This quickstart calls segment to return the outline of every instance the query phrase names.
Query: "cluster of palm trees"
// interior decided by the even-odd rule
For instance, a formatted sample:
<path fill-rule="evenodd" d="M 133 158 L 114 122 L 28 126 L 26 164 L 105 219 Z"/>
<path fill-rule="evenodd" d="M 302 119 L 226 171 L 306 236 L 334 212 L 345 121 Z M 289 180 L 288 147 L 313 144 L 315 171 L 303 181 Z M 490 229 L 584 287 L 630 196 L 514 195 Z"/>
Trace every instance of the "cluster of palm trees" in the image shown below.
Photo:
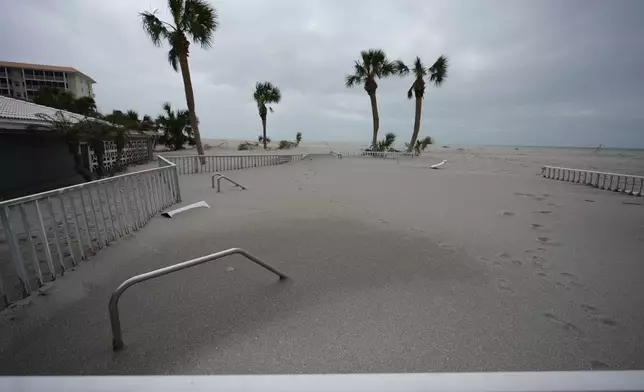
<path fill-rule="evenodd" d="M 204 0 L 168 0 L 168 7 L 172 19 L 170 23 L 163 21 L 157 17 L 156 11 L 140 13 L 143 28 L 156 47 L 165 42 L 169 45 L 168 60 L 175 71 L 181 70 L 191 126 L 198 154 L 204 154 L 197 118 L 188 60 L 191 41 L 205 49 L 211 47 L 213 35 L 219 24 L 217 14 L 214 8 Z M 355 62 L 354 72 L 346 77 L 346 87 L 362 85 L 369 96 L 372 110 L 373 124 L 372 147 L 376 147 L 379 127 L 379 118 L 376 95 L 379 79 L 395 75 L 405 76 L 411 72 L 414 76 L 414 81 L 407 94 L 409 99 L 416 97 L 416 107 L 413 131 L 408 147 L 409 151 L 415 148 L 420 128 L 422 101 L 425 90 L 425 78 L 438 87 L 443 83 L 447 75 L 448 61 L 445 56 L 440 56 L 432 65 L 427 68 L 417 56 L 411 69 L 400 60 L 390 61 L 382 49 L 372 49 L 361 52 L 361 60 Z M 268 111 L 274 111 L 270 105 L 279 103 L 281 96 L 280 89 L 269 82 L 257 82 L 253 96 L 257 104 L 262 123 L 264 148 L 266 148 L 266 123 Z"/>
<path fill-rule="evenodd" d="M 422 103 L 426 85 L 424 79 L 428 76 L 429 81 L 437 87 L 442 85 L 447 76 L 448 62 L 446 56 L 440 56 L 431 67 L 425 66 L 417 56 L 411 69 L 401 60 L 392 61 L 388 59 L 385 52 L 381 49 L 371 49 L 366 51 L 362 51 L 360 60 L 355 62 L 353 73 L 346 76 L 345 85 L 350 88 L 362 84 L 370 99 L 373 121 L 372 148 L 378 149 L 379 116 L 376 95 L 378 85 L 377 80 L 395 75 L 405 76 L 412 72 L 415 79 L 407 93 L 409 99 L 416 98 L 414 126 L 411 139 L 407 146 L 409 152 L 416 149 L 420 127 Z M 428 143 L 432 142 L 431 138 L 426 138 L 417 146 L 424 149 Z"/>

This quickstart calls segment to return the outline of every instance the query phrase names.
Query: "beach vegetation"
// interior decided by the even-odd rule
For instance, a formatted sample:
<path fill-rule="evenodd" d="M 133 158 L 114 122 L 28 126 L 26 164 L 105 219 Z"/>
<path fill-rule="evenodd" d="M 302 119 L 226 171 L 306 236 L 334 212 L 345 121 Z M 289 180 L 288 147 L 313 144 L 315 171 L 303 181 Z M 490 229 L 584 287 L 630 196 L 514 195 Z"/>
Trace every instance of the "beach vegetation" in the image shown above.
<path fill-rule="evenodd" d="M 186 144 L 193 146 L 196 142 L 193 130 L 191 126 L 191 118 L 188 110 L 174 110 L 168 101 L 162 105 L 163 112 L 157 116 L 155 123 L 160 133 L 159 142 L 163 144 L 168 148 L 175 150 L 180 150 L 184 148 Z"/>
<path fill-rule="evenodd" d="M 429 76 L 429 82 L 436 87 L 440 87 L 444 82 L 447 77 L 447 73 L 449 64 L 448 60 L 446 56 L 441 55 L 430 67 L 426 67 L 417 56 L 411 69 L 403 72 L 405 74 L 411 71 L 414 77 L 414 81 L 407 93 L 408 100 L 415 97 L 415 110 L 414 125 L 411 140 L 407 145 L 410 152 L 415 149 L 420 127 L 422 108 L 422 103 L 426 86 L 425 81 L 425 77 Z"/>
<path fill-rule="evenodd" d="M 266 123 L 268 111 L 273 113 L 274 111 L 271 105 L 279 103 L 281 99 L 281 93 L 278 87 L 269 82 L 265 81 L 266 82 L 257 82 L 255 88 L 253 95 L 253 97 L 258 107 L 259 115 L 262 122 L 262 139 L 260 140 L 263 144 L 265 150 L 268 142 L 266 134 Z"/>
<path fill-rule="evenodd" d="M 379 116 L 377 104 L 376 93 L 378 85 L 376 80 L 396 75 L 403 75 L 406 68 L 403 62 L 399 60 L 395 61 L 390 61 L 382 49 L 370 49 L 361 52 L 361 56 L 359 61 L 355 61 L 353 73 L 346 76 L 345 81 L 346 87 L 351 88 L 359 85 L 363 86 L 369 97 L 372 111 L 373 129 L 371 147 L 376 148 L 379 126 Z"/>
<path fill-rule="evenodd" d="M 194 138 L 194 143 L 197 148 L 198 155 L 203 156 L 204 152 L 198 125 L 193 89 L 188 61 L 191 41 L 205 49 L 211 48 L 214 33 L 218 26 L 218 17 L 215 9 L 206 0 L 168 0 L 167 5 L 172 18 L 171 23 L 163 21 L 156 16 L 157 11 L 140 13 L 143 29 L 149 37 L 155 46 L 160 46 L 165 42 L 170 48 L 167 55 L 168 61 L 175 71 L 181 71 L 190 122 L 190 128 Z M 201 157 L 201 165 L 205 164 L 205 158 Z"/>

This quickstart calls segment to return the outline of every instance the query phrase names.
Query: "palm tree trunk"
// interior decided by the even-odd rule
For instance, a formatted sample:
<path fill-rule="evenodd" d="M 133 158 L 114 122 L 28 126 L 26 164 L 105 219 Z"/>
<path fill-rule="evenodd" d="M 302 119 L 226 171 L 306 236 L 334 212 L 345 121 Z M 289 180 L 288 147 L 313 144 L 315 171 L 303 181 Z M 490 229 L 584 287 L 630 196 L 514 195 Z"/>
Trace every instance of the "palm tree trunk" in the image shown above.
<path fill-rule="evenodd" d="M 198 127 L 197 115 L 196 115 L 194 95 L 192 86 L 187 53 L 180 53 L 179 59 L 184 85 L 186 99 L 190 117 L 191 127 L 193 129 L 198 155 L 200 155 L 201 164 L 204 165 L 205 161 L 204 152 L 200 134 Z"/>
<path fill-rule="evenodd" d="M 262 120 L 263 134 L 263 144 L 265 151 L 267 148 L 267 142 L 266 123 L 266 117 L 262 117 L 261 120 Z"/>
<path fill-rule="evenodd" d="M 416 96 L 415 114 L 415 118 L 413 132 L 408 151 L 411 152 L 415 144 L 418 137 L 420 126 L 422 107 L 422 96 Z"/>
<path fill-rule="evenodd" d="M 377 105 L 376 95 L 375 91 L 371 94 L 369 94 L 371 103 L 373 123 L 373 129 L 372 148 L 376 147 L 377 141 L 377 136 L 379 128 L 379 117 Z"/>

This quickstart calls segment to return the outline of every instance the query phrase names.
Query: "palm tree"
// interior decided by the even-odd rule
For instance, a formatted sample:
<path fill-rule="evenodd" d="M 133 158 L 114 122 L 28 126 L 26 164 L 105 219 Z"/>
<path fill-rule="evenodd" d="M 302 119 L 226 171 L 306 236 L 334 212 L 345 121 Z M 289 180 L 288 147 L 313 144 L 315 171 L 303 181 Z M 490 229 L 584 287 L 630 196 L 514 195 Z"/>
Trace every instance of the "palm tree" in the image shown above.
<path fill-rule="evenodd" d="M 262 121 L 263 135 L 260 141 L 262 141 L 265 149 L 267 148 L 266 123 L 267 113 L 269 109 L 272 114 L 274 111 L 272 107 L 267 105 L 280 103 L 281 97 L 281 93 L 278 87 L 269 82 L 257 82 L 254 94 L 253 95 L 258 107 L 260 117 Z"/>
<path fill-rule="evenodd" d="M 190 116 L 187 110 L 180 110 L 174 111 L 169 103 L 167 102 L 163 104 L 163 113 L 158 116 L 156 120 L 156 124 L 163 133 L 161 137 L 161 141 L 166 146 L 176 150 L 183 149 L 185 144 L 194 144 L 194 139 L 191 126 L 190 125 Z"/>
<path fill-rule="evenodd" d="M 436 88 L 442 85 L 447 76 L 448 60 L 445 56 L 441 55 L 430 68 L 425 67 L 420 58 L 416 57 L 412 71 L 415 77 L 415 79 L 407 94 L 410 100 L 414 95 L 416 99 L 415 112 L 415 116 L 413 132 L 411 140 L 408 146 L 408 150 L 410 153 L 415 146 L 420 128 L 422 106 L 422 102 L 425 90 L 425 83 L 424 78 L 429 74 L 429 80 Z"/>
<path fill-rule="evenodd" d="M 376 91 L 378 87 L 376 80 L 394 75 L 402 75 L 406 68 L 401 60 L 393 61 L 388 60 L 384 51 L 380 49 L 372 49 L 361 52 L 361 61 L 356 61 L 354 67 L 354 73 L 346 76 L 345 83 L 347 87 L 351 88 L 359 84 L 363 84 L 365 90 L 370 98 L 373 122 L 373 128 L 372 147 L 375 147 L 377 143 L 377 136 L 379 128 L 379 119 L 376 96 Z"/>
<path fill-rule="evenodd" d="M 376 147 L 372 150 L 381 152 L 385 152 L 394 151 L 393 146 L 395 142 L 396 138 L 396 137 L 395 133 L 390 132 L 385 135 L 385 139 L 378 141 L 377 140 Z"/>
<path fill-rule="evenodd" d="M 434 144 L 434 139 L 429 136 L 424 137 L 426 138 L 421 139 L 417 139 L 415 144 L 413 146 L 409 143 L 405 143 L 406 148 L 407 146 L 408 151 L 414 150 L 415 154 L 416 155 L 420 155 L 420 153 L 424 151 L 428 145 Z"/>
<path fill-rule="evenodd" d="M 157 11 L 141 13 L 143 28 L 150 38 L 155 46 L 160 46 L 164 40 L 169 43 L 168 61 L 176 72 L 180 66 L 183 79 L 187 105 L 198 154 L 201 156 L 201 165 L 205 164 L 204 152 L 198 125 L 193 92 L 188 61 L 190 40 L 205 49 L 210 48 L 212 44 L 212 36 L 218 26 L 218 19 L 215 9 L 204 0 L 167 0 L 173 24 L 162 21 L 155 15 Z"/>

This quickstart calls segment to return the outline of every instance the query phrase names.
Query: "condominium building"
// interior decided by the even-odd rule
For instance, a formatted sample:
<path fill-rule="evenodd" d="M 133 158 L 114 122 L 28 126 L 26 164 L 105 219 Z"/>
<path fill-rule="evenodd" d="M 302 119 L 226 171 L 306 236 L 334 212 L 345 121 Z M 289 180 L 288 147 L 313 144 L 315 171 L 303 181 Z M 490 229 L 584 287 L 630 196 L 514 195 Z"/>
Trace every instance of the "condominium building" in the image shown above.
<path fill-rule="evenodd" d="M 31 101 L 33 101 L 39 89 L 43 87 L 53 87 L 70 92 L 75 98 L 86 97 L 94 97 L 92 84 L 97 83 L 93 79 L 72 67 L 45 65 L 0 61 L 0 95 Z"/>

